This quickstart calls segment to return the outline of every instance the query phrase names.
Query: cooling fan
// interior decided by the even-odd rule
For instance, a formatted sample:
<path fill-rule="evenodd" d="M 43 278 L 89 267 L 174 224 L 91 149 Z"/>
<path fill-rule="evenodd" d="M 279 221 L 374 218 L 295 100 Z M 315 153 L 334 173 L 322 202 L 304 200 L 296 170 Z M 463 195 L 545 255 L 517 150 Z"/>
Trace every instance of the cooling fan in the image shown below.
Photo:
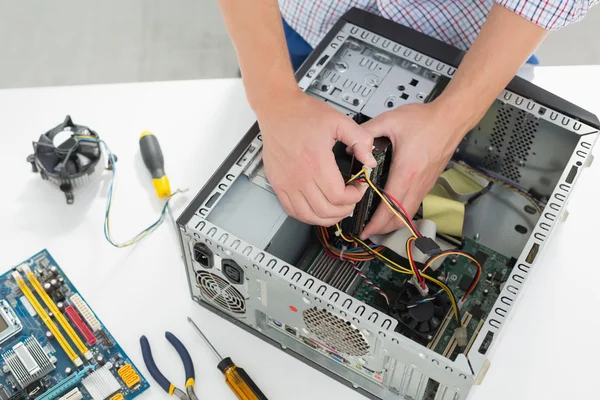
<path fill-rule="evenodd" d="M 390 314 L 399 321 L 397 329 L 402 333 L 423 344 L 427 344 L 437 332 L 451 305 L 449 298 L 445 293 L 435 293 L 436 289 L 430 287 L 430 296 L 424 298 L 412 284 L 407 282 L 403 285 L 397 298 L 394 304 L 390 309 Z"/>
<path fill-rule="evenodd" d="M 217 275 L 204 271 L 198 271 L 196 274 L 196 278 L 197 284 L 204 298 L 213 304 L 233 314 L 240 315 L 244 315 L 246 312 L 246 301 L 244 297 L 231 283 Z"/>
<path fill-rule="evenodd" d="M 30 155 L 26 160 L 32 164 L 33 172 L 39 172 L 42 178 L 51 182 L 59 187 L 65 194 L 68 205 L 74 202 L 73 190 L 81 188 L 97 179 L 105 169 L 104 154 L 101 149 L 98 134 L 87 127 L 74 124 L 68 115 L 64 122 L 40 136 L 39 140 L 33 143 L 34 154 Z M 109 170 L 113 166 L 109 163 Z"/>

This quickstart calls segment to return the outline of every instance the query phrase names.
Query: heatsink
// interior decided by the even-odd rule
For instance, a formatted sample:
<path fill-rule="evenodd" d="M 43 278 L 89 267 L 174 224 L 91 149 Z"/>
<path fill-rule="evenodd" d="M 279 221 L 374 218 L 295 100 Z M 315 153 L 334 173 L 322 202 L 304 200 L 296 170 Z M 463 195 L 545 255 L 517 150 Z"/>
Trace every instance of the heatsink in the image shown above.
<path fill-rule="evenodd" d="M 51 372 L 56 368 L 35 337 L 31 336 L 23 341 L 18 343 L 11 349 L 2 354 L 2 358 L 9 370 L 13 375 L 22 389 Z"/>
<path fill-rule="evenodd" d="M 90 395 L 93 400 L 103 400 L 121 389 L 121 385 L 110 371 L 112 367 L 112 363 L 107 363 L 101 368 L 97 370 L 84 379 L 83 379 L 82 383 L 86 390 Z"/>

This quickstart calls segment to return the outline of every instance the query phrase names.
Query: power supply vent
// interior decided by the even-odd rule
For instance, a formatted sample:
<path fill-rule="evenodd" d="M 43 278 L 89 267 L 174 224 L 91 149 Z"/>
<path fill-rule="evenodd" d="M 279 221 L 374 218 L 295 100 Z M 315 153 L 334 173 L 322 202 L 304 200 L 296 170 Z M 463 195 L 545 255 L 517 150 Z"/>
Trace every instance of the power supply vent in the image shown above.
<path fill-rule="evenodd" d="M 197 284 L 204 298 L 219 307 L 233 314 L 242 315 L 246 313 L 246 301 L 242 294 L 226 280 L 214 274 L 204 271 L 198 271 L 196 274 Z"/>
<path fill-rule="evenodd" d="M 369 345 L 358 329 L 352 327 L 351 323 L 340 318 L 332 314 L 326 310 L 314 307 L 303 311 L 303 318 L 307 329 L 326 345 L 339 352 L 352 356 L 365 356 L 369 351 Z"/>

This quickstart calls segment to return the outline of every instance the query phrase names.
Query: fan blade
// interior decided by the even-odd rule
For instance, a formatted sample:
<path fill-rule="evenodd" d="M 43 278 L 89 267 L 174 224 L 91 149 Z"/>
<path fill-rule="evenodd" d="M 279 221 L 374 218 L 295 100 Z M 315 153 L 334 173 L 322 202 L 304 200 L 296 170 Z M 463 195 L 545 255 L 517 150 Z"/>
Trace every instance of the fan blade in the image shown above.
<path fill-rule="evenodd" d="M 427 321 L 420 323 L 417 328 L 417 331 L 421 333 L 426 333 L 430 331 L 429 322 Z"/>
<path fill-rule="evenodd" d="M 436 317 L 434 317 L 429 321 L 430 323 L 431 330 L 432 330 L 440 326 L 441 322 L 441 320 Z"/>
<path fill-rule="evenodd" d="M 49 172 L 56 172 L 55 167 L 60 164 L 61 158 L 53 151 L 48 153 L 42 154 L 37 154 L 37 158 L 42 167 Z"/>
<path fill-rule="evenodd" d="M 80 171 L 82 170 L 90 164 L 91 164 L 92 160 L 86 156 L 80 153 L 76 153 L 75 156 L 75 161 Z"/>
<path fill-rule="evenodd" d="M 77 173 L 78 171 L 77 165 L 76 164 L 73 160 L 69 159 L 66 163 L 65 165 L 65 169 L 68 175 L 72 175 Z"/>
<path fill-rule="evenodd" d="M 47 134 L 42 134 L 44 135 L 41 135 L 38 141 L 40 143 L 47 144 L 53 146 L 53 142 L 52 139 L 47 136 Z"/>
<path fill-rule="evenodd" d="M 100 153 L 100 148 L 99 144 L 95 142 L 79 141 L 78 144 L 78 151 L 82 153 L 91 154 L 97 157 Z"/>

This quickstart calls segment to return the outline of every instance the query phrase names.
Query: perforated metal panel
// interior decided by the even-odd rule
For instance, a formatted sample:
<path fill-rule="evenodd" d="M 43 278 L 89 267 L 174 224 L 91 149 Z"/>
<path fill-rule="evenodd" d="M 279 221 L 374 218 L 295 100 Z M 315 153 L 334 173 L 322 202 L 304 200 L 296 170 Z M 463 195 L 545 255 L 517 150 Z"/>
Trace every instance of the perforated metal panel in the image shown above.
<path fill-rule="evenodd" d="M 314 308 L 303 310 L 303 317 L 306 328 L 325 344 L 335 350 L 351 356 L 362 356 L 368 353 L 370 346 L 358 329 L 352 327 L 351 323 L 331 314 L 328 310 Z"/>
<path fill-rule="evenodd" d="M 246 314 L 246 303 L 244 298 L 241 293 L 226 280 L 218 276 L 208 272 L 202 271 L 198 271 L 196 274 L 197 283 L 202 294 L 207 300 L 233 314 Z"/>
<path fill-rule="evenodd" d="M 528 113 L 508 105 L 504 105 L 498 109 L 489 139 L 489 144 L 484 160 L 484 167 L 493 171 L 498 171 L 503 177 L 516 183 L 520 183 L 522 176 L 521 172 L 527 165 L 529 159 L 532 154 L 532 147 L 538 131 L 539 123 L 536 119 L 528 118 Z M 480 125 L 477 129 L 481 129 Z"/>

